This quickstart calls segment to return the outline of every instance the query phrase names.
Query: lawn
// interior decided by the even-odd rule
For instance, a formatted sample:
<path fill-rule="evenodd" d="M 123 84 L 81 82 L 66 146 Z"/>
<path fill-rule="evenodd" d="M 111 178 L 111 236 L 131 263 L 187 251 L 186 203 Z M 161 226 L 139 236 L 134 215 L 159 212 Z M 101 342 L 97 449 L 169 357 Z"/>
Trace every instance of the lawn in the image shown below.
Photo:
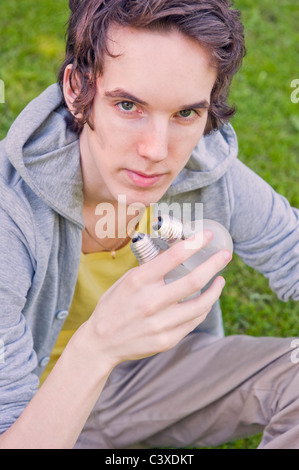
<path fill-rule="evenodd" d="M 299 167 L 299 103 L 291 102 L 291 82 L 299 77 L 299 13 L 298 0 L 281 0 L 277 3 L 270 0 L 236 0 L 235 5 L 242 11 L 248 52 L 242 69 L 234 80 L 230 100 L 237 104 L 237 113 L 232 122 L 239 137 L 240 159 L 267 181 L 279 192 L 289 199 L 292 205 L 299 207 L 299 187 L 298 183 Z M 64 34 L 68 13 L 68 2 L 64 0 L 38 0 L 11 0 L 1 4 L 0 31 L 1 44 L 0 67 L 0 78 L 5 86 L 5 102 L 0 104 L 0 138 L 4 137 L 12 121 L 27 103 L 55 81 L 57 72 L 64 55 Z M 299 336 L 298 326 L 299 308 L 295 302 L 282 303 L 269 288 L 267 280 L 244 264 L 236 256 L 225 274 L 227 282 L 222 300 L 226 334 L 244 333 L 254 335 Z M 256 448 L 259 436 L 227 444 L 220 448 Z"/>

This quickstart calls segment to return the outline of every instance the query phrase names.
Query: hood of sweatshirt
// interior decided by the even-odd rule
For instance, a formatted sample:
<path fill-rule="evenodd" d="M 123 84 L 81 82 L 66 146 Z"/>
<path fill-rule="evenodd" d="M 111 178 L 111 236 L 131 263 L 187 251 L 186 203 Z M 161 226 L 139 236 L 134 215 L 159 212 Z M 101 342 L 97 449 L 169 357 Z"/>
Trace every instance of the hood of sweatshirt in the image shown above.
<path fill-rule="evenodd" d="M 62 105 L 62 97 L 59 86 L 55 84 L 46 89 L 43 93 L 28 104 L 13 123 L 5 140 L 5 150 L 8 158 L 13 166 L 28 185 L 44 202 L 61 215 L 83 227 L 84 225 L 82 214 L 83 194 L 83 185 L 80 164 L 80 156 L 78 136 L 67 128 L 65 120 L 68 112 Z"/>
<path fill-rule="evenodd" d="M 12 125 L 5 140 L 5 148 L 8 158 L 15 169 L 34 192 L 47 204 L 61 215 L 83 227 L 82 211 L 83 195 L 82 191 L 83 185 L 80 163 L 79 137 L 67 128 L 66 119 L 68 112 L 62 105 L 62 98 L 59 86 L 55 83 L 27 105 Z M 205 187 L 214 183 L 224 175 L 236 157 L 238 152 L 237 138 L 231 125 L 227 124 L 219 130 L 207 136 L 202 137 L 192 153 L 187 164 L 173 182 L 165 194 L 171 196 Z"/>

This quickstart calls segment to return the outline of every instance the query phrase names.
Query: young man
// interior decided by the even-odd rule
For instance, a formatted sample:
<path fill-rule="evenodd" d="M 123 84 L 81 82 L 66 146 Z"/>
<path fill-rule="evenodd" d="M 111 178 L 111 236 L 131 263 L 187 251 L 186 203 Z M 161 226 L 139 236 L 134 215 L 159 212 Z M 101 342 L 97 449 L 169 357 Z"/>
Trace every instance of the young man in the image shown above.
<path fill-rule="evenodd" d="M 238 255 L 270 278 L 270 284 L 282 299 L 299 299 L 298 270 L 298 213 L 266 184 L 237 160 L 237 141 L 232 127 L 226 122 L 234 113 L 226 103 L 231 79 L 240 66 L 244 52 L 243 32 L 238 12 L 230 8 L 226 1 L 124 0 L 72 1 L 66 59 L 60 73 L 61 90 L 54 84 L 24 109 L 1 144 L 1 265 L 0 269 L 1 335 L 5 352 L 0 381 L 0 447 L 5 448 L 119 448 L 137 445 L 160 446 L 214 445 L 264 429 L 261 448 L 297 448 L 299 440 L 299 368 L 290 360 L 291 340 L 275 338 L 223 337 L 219 299 L 225 280 L 216 274 L 231 260 L 231 254 L 223 249 L 185 277 L 167 285 L 163 277 L 207 243 L 212 235 L 208 231 L 196 238 L 193 249 L 184 240 L 140 267 L 130 250 L 128 228 L 135 215 L 128 211 L 126 218 L 119 218 L 119 196 L 132 208 L 159 202 L 203 203 L 205 217 L 219 221 L 229 229 Z M 112 239 L 95 229 L 104 216 L 96 211 L 101 203 L 115 209 L 109 223 L 116 229 Z M 191 301 L 179 302 L 200 289 L 203 293 Z M 55 364 L 50 374 L 46 367 L 51 356 Z"/>

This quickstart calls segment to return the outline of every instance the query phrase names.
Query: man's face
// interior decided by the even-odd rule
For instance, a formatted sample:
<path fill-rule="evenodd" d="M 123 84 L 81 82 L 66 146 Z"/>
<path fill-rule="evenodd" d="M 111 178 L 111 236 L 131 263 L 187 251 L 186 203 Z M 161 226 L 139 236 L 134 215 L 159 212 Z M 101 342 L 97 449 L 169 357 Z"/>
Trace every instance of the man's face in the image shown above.
<path fill-rule="evenodd" d="M 80 136 L 81 157 L 85 191 L 97 202 L 105 201 L 116 202 L 119 195 L 125 195 L 127 204 L 141 203 L 147 206 L 159 200 L 185 165 L 189 158 L 193 149 L 203 134 L 206 125 L 211 92 L 216 78 L 216 70 L 210 64 L 210 58 L 206 51 L 194 41 L 175 31 L 163 33 L 116 26 L 110 29 L 108 46 L 111 52 L 119 57 L 105 56 L 103 76 L 98 79 L 97 88 L 91 120 L 94 126 L 94 131 L 86 124 Z"/>

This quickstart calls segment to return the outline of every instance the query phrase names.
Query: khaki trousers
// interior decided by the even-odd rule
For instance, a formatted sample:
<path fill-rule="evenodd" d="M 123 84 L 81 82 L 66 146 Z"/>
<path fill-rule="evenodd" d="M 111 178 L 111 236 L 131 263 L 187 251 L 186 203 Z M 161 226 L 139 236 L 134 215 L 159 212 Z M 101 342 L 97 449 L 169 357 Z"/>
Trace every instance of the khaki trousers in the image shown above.
<path fill-rule="evenodd" d="M 203 333 L 197 332 L 189 335 L 171 350 L 143 360 L 125 362 L 114 369 L 74 448 L 94 448 L 121 449 L 141 445 L 147 447 L 192 447 L 215 446 L 240 437 L 245 437 L 263 431 L 263 437 L 259 447 L 265 449 L 299 449 L 299 366 L 294 359 L 294 350 L 291 337 L 287 339 L 267 337 L 257 338 L 241 335 L 219 338 Z"/>

